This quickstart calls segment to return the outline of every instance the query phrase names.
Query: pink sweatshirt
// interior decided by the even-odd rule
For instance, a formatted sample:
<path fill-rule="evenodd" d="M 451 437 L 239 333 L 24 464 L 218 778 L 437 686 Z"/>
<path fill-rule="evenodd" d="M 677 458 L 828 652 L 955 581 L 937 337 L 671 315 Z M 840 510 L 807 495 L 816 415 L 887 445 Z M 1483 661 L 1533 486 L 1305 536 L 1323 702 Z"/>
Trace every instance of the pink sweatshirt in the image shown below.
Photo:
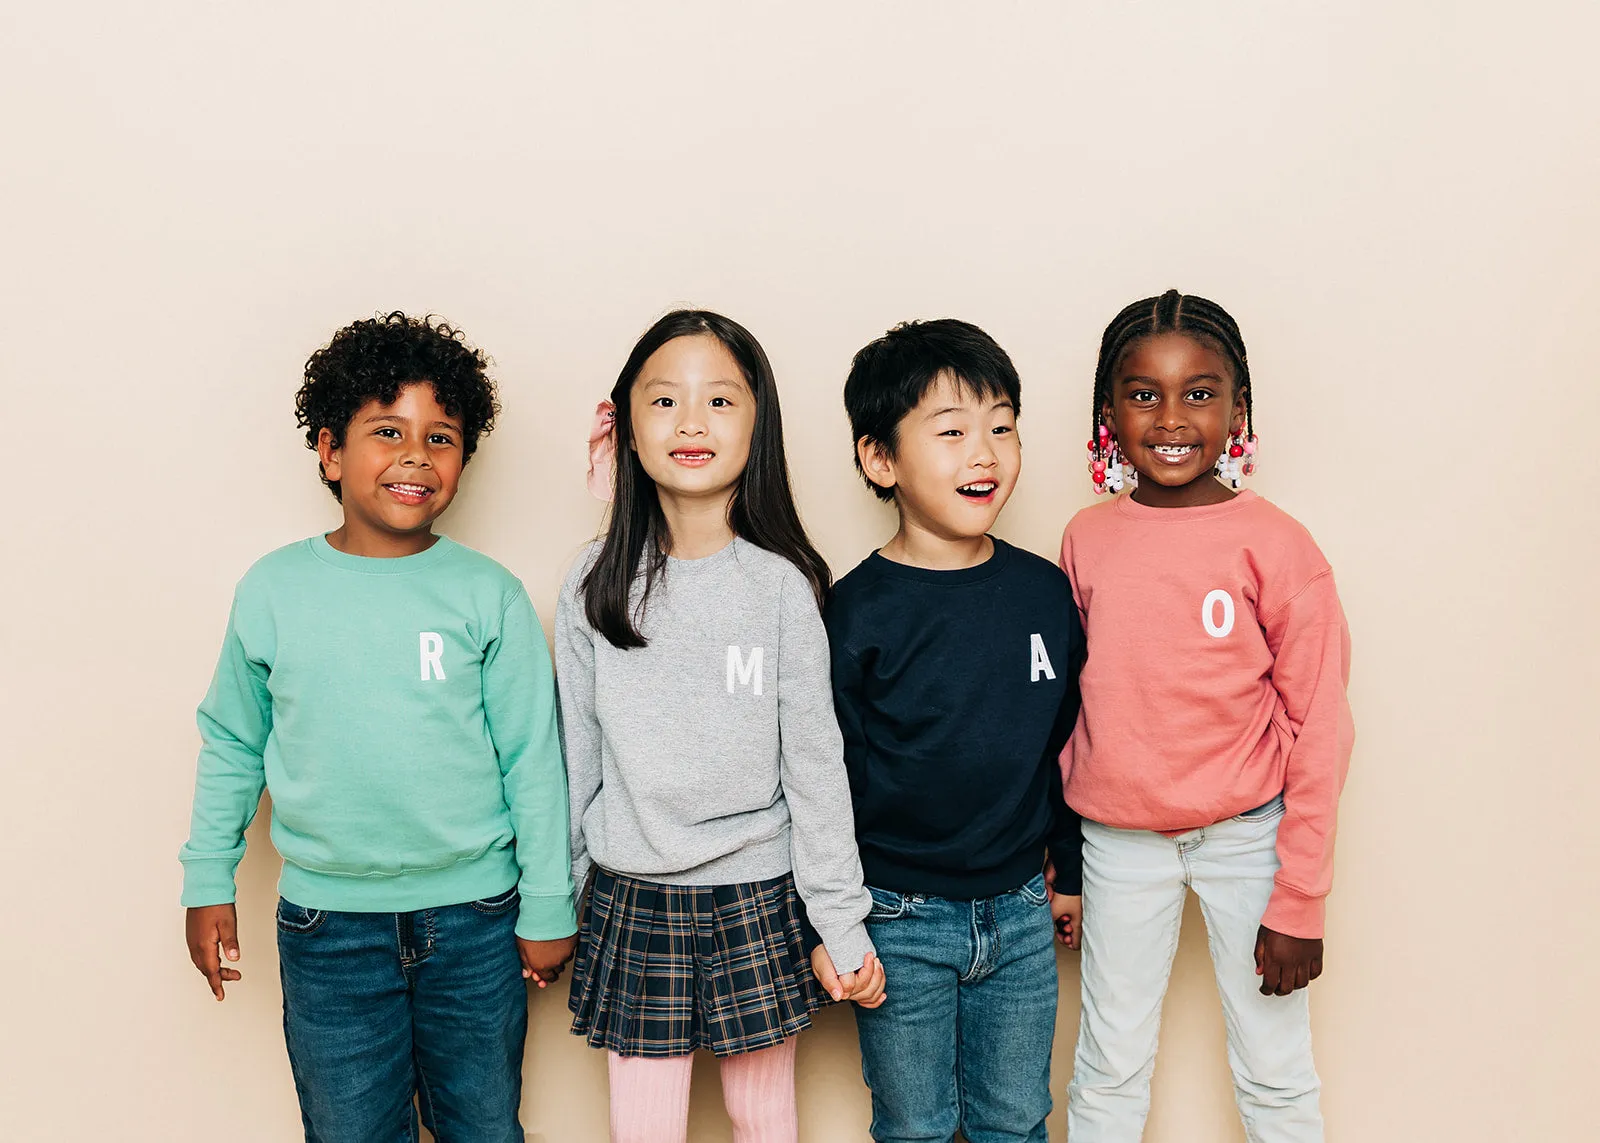
<path fill-rule="evenodd" d="M 1281 510 L 1248 490 L 1224 504 L 1178 509 L 1148 508 L 1123 495 L 1079 512 L 1064 531 L 1061 565 L 1070 577 L 1087 636 L 1088 658 L 1081 677 L 1082 705 L 1075 731 L 1061 757 L 1066 800 L 1080 815 L 1108 826 L 1175 833 L 1206 826 L 1267 803 L 1281 791 L 1287 807 L 1276 840 L 1281 867 L 1262 923 L 1275 931 L 1307 939 L 1323 936 L 1324 899 L 1330 888 L 1337 805 L 1353 746 L 1354 729 L 1346 694 L 1351 643 L 1329 564 L 1305 529 Z"/>

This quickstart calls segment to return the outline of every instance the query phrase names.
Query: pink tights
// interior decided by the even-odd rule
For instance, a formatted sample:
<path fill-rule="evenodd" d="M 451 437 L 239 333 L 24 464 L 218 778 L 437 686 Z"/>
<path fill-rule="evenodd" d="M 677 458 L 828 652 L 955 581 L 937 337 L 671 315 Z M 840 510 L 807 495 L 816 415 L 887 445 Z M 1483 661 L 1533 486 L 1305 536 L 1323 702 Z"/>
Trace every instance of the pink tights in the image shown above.
<path fill-rule="evenodd" d="M 693 1057 L 649 1058 L 625 1057 L 609 1052 L 610 1130 L 612 1143 L 686 1143 L 688 1102 Z M 722 1059 L 719 1066 L 726 1110 L 732 1123 L 734 1143 L 798 1143 L 794 1077 L 795 1037 L 791 1037 L 778 1046 Z"/>

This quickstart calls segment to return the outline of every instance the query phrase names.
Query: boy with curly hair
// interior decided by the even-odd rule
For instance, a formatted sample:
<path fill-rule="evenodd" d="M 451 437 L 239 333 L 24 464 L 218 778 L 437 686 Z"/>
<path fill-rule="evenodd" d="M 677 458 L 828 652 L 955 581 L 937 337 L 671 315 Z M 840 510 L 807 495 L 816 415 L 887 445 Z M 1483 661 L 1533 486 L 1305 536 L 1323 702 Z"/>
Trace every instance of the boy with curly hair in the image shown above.
<path fill-rule="evenodd" d="M 540 624 L 522 584 L 497 562 L 432 531 L 498 409 L 486 357 L 446 324 L 397 312 L 346 326 L 308 360 L 296 410 L 325 482 L 344 509 L 341 527 L 272 552 L 253 566 L 238 585 L 218 667 L 198 715 L 202 738 L 189 839 L 181 850 L 189 953 L 219 1001 L 239 974 L 234 875 L 264 787 L 273 795 L 271 838 L 283 860 L 277 923 L 287 1046 L 308 1139 L 323 1143 L 417 1136 L 415 1103 L 433 1136 L 451 1143 L 505 1143 L 523 1138 L 518 1113 L 529 978 L 546 987 L 573 953 L 576 926 L 569 869 L 567 803 L 550 658 Z"/>

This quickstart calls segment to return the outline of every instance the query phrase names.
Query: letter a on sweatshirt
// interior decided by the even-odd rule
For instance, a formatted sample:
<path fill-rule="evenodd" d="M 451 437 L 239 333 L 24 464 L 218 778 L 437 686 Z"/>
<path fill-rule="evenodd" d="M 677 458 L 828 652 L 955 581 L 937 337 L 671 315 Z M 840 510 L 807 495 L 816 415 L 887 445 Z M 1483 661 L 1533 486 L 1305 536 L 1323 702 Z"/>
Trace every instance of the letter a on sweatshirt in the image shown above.
<path fill-rule="evenodd" d="M 1035 633 L 1030 636 L 1031 652 L 1030 671 L 1031 675 L 1030 682 L 1038 682 L 1042 675 L 1045 679 L 1054 680 L 1056 676 L 1048 656 L 1044 641 L 1040 633 Z"/>
<path fill-rule="evenodd" d="M 748 660 L 743 659 L 739 646 L 729 645 L 728 650 L 726 677 L 728 694 L 734 693 L 736 682 L 740 685 L 753 686 L 753 695 L 762 696 L 762 675 L 763 649 L 759 646 L 752 648 Z"/>
<path fill-rule="evenodd" d="M 442 666 L 443 640 L 440 634 L 433 632 L 421 632 L 420 637 L 420 657 L 421 681 L 428 681 L 432 678 L 443 681 L 446 677 Z"/>

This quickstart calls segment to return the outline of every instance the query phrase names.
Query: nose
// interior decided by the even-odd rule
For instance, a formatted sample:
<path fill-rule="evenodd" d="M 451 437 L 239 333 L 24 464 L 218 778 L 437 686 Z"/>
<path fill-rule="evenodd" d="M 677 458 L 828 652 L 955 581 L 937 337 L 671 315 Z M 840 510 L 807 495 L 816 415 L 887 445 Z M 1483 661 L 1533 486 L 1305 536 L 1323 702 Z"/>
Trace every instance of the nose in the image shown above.
<path fill-rule="evenodd" d="M 980 432 L 974 436 L 974 447 L 970 463 L 973 467 L 986 468 L 994 467 L 998 461 L 997 453 L 993 445 L 993 436 L 987 432 Z"/>
<path fill-rule="evenodd" d="M 401 467 L 414 468 L 431 468 L 431 462 L 426 450 L 416 440 L 406 440 L 400 459 Z"/>
<path fill-rule="evenodd" d="M 698 410 L 691 406 L 684 405 L 677 422 L 677 435 L 682 436 L 693 437 L 706 435 L 707 430 L 705 420 Z"/>
<path fill-rule="evenodd" d="M 1178 431 L 1186 425 L 1186 409 L 1180 397 L 1163 400 L 1158 412 L 1157 423 L 1158 427 L 1171 431 Z"/>

